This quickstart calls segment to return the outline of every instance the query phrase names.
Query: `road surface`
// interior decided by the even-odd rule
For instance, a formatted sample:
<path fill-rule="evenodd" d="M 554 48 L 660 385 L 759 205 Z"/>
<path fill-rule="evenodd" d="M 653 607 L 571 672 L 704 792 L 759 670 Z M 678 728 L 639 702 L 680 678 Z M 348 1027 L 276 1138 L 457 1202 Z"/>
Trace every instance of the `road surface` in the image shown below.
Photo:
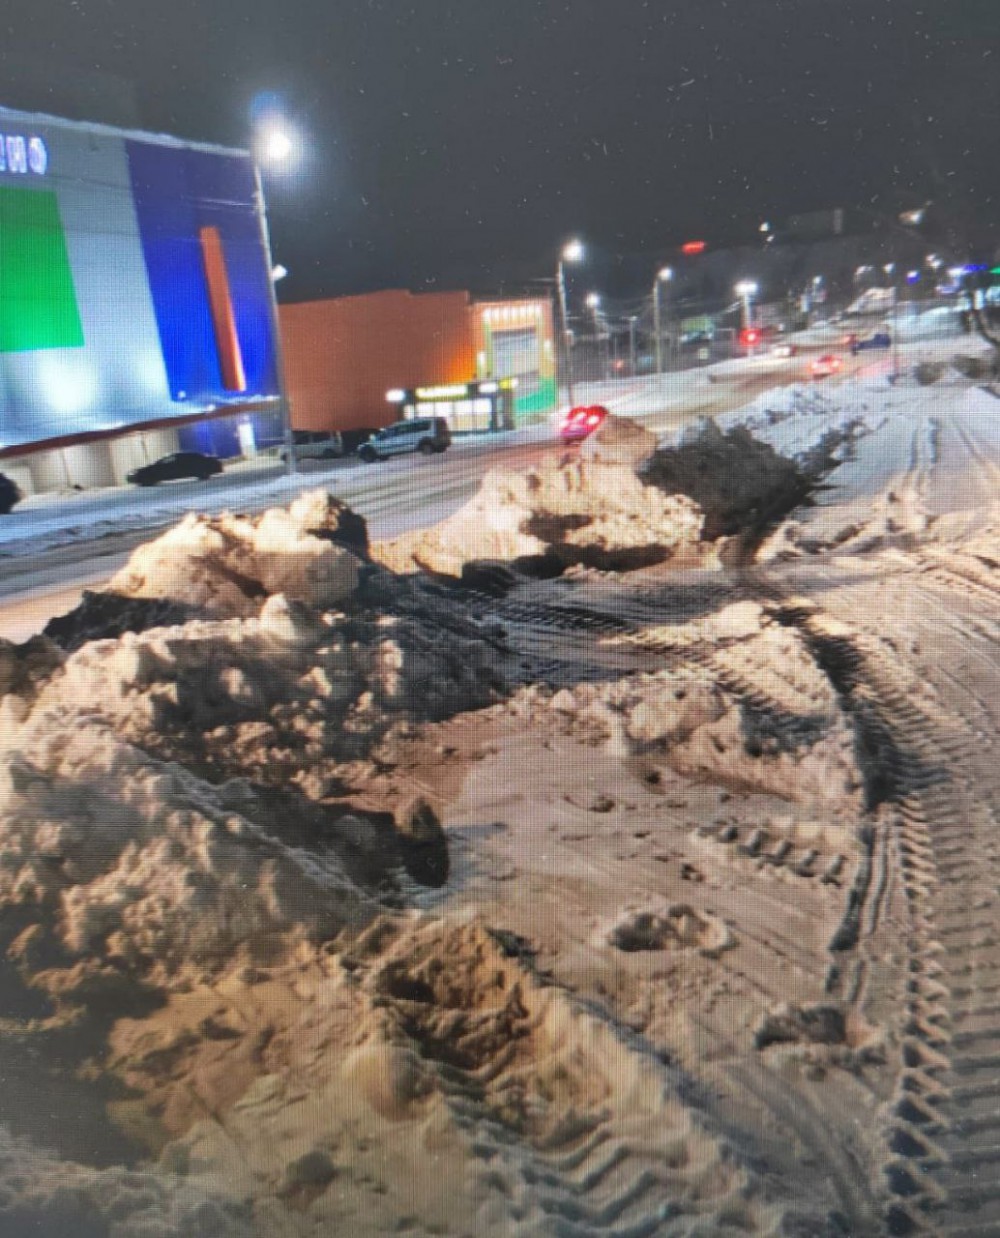
<path fill-rule="evenodd" d="M 216 512 L 232 508 L 254 512 L 287 501 L 302 489 L 325 485 L 367 519 L 372 537 L 382 539 L 443 520 L 474 494 L 485 472 L 492 467 L 523 468 L 562 448 L 548 424 L 502 436 L 459 441 L 442 457 L 407 455 L 368 466 L 355 461 L 311 462 L 293 479 L 276 463 L 234 468 L 207 482 L 180 482 L 152 489 L 121 489 L 63 496 L 40 496 L 21 505 L 0 530 L 0 638 L 22 640 L 41 629 L 49 618 L 74 607 L 84 589 L 100 587 L 123 565 L 134 548 L 190 510 Z M 603 403 L 618 414 L 635 417 L 655 431 L 668 431 L 703 416 L 717 415 L 749 402 L 765 390 L 802 379 L 803 363 L 762 359 L 729 362 L 708 372 L 671 374 L 656 378 L 588 384 L 577 389 L 578 400 Z M 32 548 L 32 538 L 58 540 L 65 535 L 66 544 Z M 28 524 L 28 535 L 18 542 L 15 521 Z"/>

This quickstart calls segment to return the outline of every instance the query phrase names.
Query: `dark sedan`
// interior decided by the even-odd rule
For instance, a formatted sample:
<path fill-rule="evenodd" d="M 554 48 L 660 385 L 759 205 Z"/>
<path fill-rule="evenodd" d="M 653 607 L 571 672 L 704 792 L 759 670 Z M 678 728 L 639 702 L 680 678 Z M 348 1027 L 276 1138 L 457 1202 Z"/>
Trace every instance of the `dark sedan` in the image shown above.
<path fill-rule="evenodd" d="M 8 514 L 22 497 L 19 487 L 6 475 L 0 473 L 0 515 Z"/>
<path fill-rule="evenodd" d="M 186 451 L 171 454 L 129 472 L 126 479 L 129 483 L 141 486 L 151 486 L 166 481 L 189 479 L 206 480 L 210 477 L 221 473 L 223 469 L 221 461 L 215 457 L 198 452 Z"/>

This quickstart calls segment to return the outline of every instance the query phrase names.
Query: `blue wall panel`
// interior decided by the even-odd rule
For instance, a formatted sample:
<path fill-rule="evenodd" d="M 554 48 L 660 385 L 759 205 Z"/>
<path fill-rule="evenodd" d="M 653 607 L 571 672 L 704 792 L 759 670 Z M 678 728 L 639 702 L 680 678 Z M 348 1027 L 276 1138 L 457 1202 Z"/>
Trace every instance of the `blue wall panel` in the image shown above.
<path fill-rule="evenodd" d="M 126 145 L 139 232 L 171 395 L 177 403 L 228 403 L 278 394 L 275 357 L 270 324 L 270 280 L 255 203 L 255 182 L 251 162 L 245 158 L 129 141 Z M 222 380 L 199 233 L 202 227 L 216 227 L 221 237 L 247 384 L 245 392 L 227 391 Z"/>

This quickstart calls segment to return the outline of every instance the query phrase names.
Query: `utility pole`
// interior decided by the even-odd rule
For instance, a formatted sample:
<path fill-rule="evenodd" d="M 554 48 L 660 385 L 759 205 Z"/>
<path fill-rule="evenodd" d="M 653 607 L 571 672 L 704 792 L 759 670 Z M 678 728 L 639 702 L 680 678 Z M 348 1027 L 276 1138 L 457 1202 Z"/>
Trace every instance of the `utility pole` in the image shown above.
<path fill-rule="evenodd" d="M 736 284 L 735 291 L 741 302 L 741 326 L 743 330 L 748 330 L 752 325 L 753 316 L 752 309 L 753 299 L 758 291 L 758 285 L 753 280 L 743 280 Z"/>
<path fill-rule="evenodd" d="M 891 366 L 890 383 L 895 383 L 899 376 L 898 338 L 899 330 L 899 303 L 900 299 L 897 274 L 898 264 L 895 260 L 884 265 L 883 272 L 890 277 L 891 304 L 890 355 Z"/>
<path fill-rule="evenodd" d="M 664 267 L 657 274 L 653 287 L 654 329 L 655 343 L 655 365 L 657 374 L 661 373 L 663 368 L 662 359 L 662 337 L 660 291 L 661 283 L 669 281 L 673 278 L 673 270 L 669 267 Z"/>
<path fill-rule="evenodd" d="M 605 357 L 606 332 L 602 326 L 602 317 L 600 309 L 601 301 L 600 295 L 592 291 L 586 298 L 587 307 L 592 311 L 594 330 L 594 337 L 597 348 L 599 366 L 603 359 L 601 378 L 607 378 L 608 362 Z"/>
<path fill-rule="evenodd" d="M 572 364 L 572 336 L 569 325 L 564 266 L 565 262 L 579 262 L 584 256 L 583 244 L 578 240 L 574 240 L 567 243 L 562 249 L 557 265 L 556 280 L 560 314 L 560 331 L 564 361 L 568 403 L 571 407 L 574 402 Z"/>
<path fill-rule="evenodd" d="M 257 223 L 269 273 L 268 284 L 268 311 L 269 323 L 273 338 L 274 359 L 282 427 L 283 448 L 286 458 L 286 471 L 289 476 L 298 473 L 296 453 L 291 421 L 291 407 L 286 383 L 280 322 L 275 287 L 277 268 L 273 266 L 261 170 L 255 163 L 254 167 Z"/>
<path fill-rule="evenodd" d="M 628 319 L 629 329 L 629 338 L 631 375 L 634 377 L 636 373 L 636 327 L 637 317 L 633 315 Z"/>

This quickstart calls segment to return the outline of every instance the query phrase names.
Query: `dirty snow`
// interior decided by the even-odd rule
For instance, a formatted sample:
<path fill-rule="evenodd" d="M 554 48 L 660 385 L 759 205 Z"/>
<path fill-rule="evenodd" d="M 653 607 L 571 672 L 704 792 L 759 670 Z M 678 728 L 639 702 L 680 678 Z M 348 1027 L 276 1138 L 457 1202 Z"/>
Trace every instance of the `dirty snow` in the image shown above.
<path fill-rule="evenodd" d="M 258 518 L 192 517 L 139 553 L 115 583 L 125 607 L 171 600 L 178 612 L 130 610 L 131 632 L 99 604 L 30 646 L 0 645 L 0 1035 L 31 1088 L 11 1069 L 0 1142 L 0 1231 L 115 1235 L 352 1233 L 898 1234 L 956 1194 L 983 1233 L 1000 1222 L 989 1188 L 968 1194 L 952 1073 L 990 1095 L 995 1016 L 975 995 L 999 959 L 995 859 L 996 607 L 1000 586 L 1000 423 L 995 396 L 947 362 L 935 382 L 887 381 L 881 360 L 853 380 L 775 390 L 719 427 L 741 426 L 806 465 L 821 444 L 837 443 L 823 491 L 772 529 L 753 561 L 729 565 L 702 550 L 703 512 L 637 476 L 653 445 L 637 428 L 613 426 L 584 451 L 517 476 L 493 473 L 472 505 L 430 538 L 367 547 L 345 508 L 317 493 Z M 560 546 L 560 575 L 507 578 L 498 598 L 459 587 L 462 563 L 548 556 Z M 586 554 L 661 549 L 641 566 Z M 39 1111 L 67 1115 L 48 1130 Z"/>

